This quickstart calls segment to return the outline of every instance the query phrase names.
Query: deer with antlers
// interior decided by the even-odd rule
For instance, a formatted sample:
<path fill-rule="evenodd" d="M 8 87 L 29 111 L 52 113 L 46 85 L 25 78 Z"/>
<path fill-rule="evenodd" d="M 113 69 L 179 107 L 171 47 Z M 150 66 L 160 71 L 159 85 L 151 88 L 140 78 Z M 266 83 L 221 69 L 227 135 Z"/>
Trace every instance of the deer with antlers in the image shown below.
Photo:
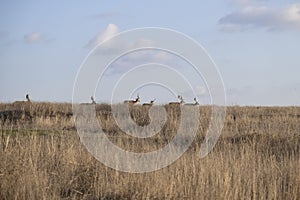
<path fill-rule="evenodd" d="M 91 96 L 91 102 L 92 100 L 91 104 L 96 104 L 96 102 L 93 96 Z"/>
<path fill-rule="evenodd" d="M 25 99 L 26 97 L 26 101 L 15 101 L 14 104 L 19 104 L 30 103 L 31 101 L 29 95 L 30 94 L 26 94 Z"/>
<path fill-rule="evenodd" d="M 194 103 L 188 103 L 183 105 L 194 106 L 200 105 L 199 104 L 199 103 L 196 97 L 192 100 L 194 100 Z"/>
<path fill-rule="evenodd" d="M 127 104 L 134 105 L 140 102 L 140 99 L 139 94 L 137 94 L 137 98 L 134 100 L 125 100 L 124 103 Z"/>
<path fill-rule="evenodd" d="M 156 99 L 154 99 L 149 102 L 151 103 L 144 103 L 143 106 L 152 106 L 154 103 Z"/>
<path fill-rule="evenodd" d="M 170 102 L 169 105 L 180 105 L 185 103 L 183 97 L 180 95 L 178 95 L 178 98 L 179 102 Z"/>
<path fill-rule="evenodd" d="M 96 102 L 93 96 L 91 96 L 90 100 L 91 98 L 91 103 L 82 103 L 79 105 L 92 105 L 96 104 Z"/>

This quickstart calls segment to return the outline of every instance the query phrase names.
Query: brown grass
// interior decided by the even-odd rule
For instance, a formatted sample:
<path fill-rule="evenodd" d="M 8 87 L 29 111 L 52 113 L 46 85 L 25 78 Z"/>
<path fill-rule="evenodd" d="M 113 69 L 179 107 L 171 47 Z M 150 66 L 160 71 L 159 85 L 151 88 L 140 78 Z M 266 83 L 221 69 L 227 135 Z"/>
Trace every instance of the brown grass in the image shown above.
<path fill-rule="evenodd" d="M 195 140 L 187 152 L 173 164 L 161 170 L 149 173 L 135 174 L 119 172 L 105 166 L 92 157 L 81 144 L 74 128 L 71 104 L 34 103 L 24 105 L 0 104 L 0 123 L 1 127 L 0 150 L 0 199 L 300 199 L 300 107 L 229 107 L 224 128 L 220 139 L 211 153 L 203 159 L 198 158 L 199 147 L 209 123 L 211 107 L 200 107 L 201 116 L 199 129 Z M 168 120 L 162 131 L 152 138 L 144 139 L 138 139 L 127 136 L 117 127 L 111 114 L 109 105 L 97 105 L 97 115 L 101 124 L 111 141 L 125 149 L 140 152 L 146 152 L 160 148 L 171 140 L 175 133 L 178 126 L 178 117 L 180 113 L 177 107 L 167 107 L 168 115 Z M 146 125 L 149 121 L 146 108 L 137 106 L 133 108 L 132 116 L 139 125 Z"/>

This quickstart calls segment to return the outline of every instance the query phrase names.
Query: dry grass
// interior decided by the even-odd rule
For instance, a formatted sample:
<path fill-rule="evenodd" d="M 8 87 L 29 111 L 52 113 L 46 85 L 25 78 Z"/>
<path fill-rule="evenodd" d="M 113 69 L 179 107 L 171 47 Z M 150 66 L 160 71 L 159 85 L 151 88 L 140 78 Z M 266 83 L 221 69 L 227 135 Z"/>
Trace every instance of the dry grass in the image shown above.
<path fill-rule="evenodd" d="M 0 153 L 0 199 L 300 199 L 300 107 L 294 107 L 279 108 L 273 107 L 229 107 L 225 125 L 222 135 L 213 151 L 203 160 L 198 157 L 199 147 L 210 119 L 210 107 L 201 107 L 200 126 L 195 140 L 188 151 L 173 164 L 161 170 L 155 172 L 139 174 L 123 173 L 106 167 L 93 158 L 81 144 L 75 131 L 70 104 L 35 103 L 26 105 L 0 104 L 0 120 L 1 130 Z M 157 135 L 151 138 L 142 140 L 126 136 L 116 125 L 113 119 L 108 105 L 97 105 L 97 114 L 100 122 L 111 141 L 123 148 L 139 152 L 145 152 L 159 148 L 169 142 L 173 137 L 178 125 L 179 110 L 175 107 L 167 107 L 168 115 L 168 120 L 162 131 Z M 139 125 L 149 124 L 146 108 L 134 107 L 132 116 Z"/>

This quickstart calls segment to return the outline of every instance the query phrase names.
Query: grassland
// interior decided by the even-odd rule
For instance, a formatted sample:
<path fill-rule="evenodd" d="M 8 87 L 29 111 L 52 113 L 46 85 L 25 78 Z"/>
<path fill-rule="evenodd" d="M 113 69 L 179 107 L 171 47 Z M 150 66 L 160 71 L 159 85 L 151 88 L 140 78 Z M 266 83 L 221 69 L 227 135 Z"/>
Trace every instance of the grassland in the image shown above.
<path fill-rule="evenodd" d="M 121 172 L 108 168 L 92 157 L 81 143 L 74 126 L 71 104 L 40 103 L 0 104 L 0 124 L 1 128 L 0 149 L 0 199 L 300 199 L 300 107 L 228 107 L 226 119 L 221 137 L 212 152 L 202 160 L 198 156 L 200 145 L 204 137 L 210 121 L 211 107 L 200 107 L 200 123 L 195 140 L 185 154 L 173 164 L 161 170 L 149 173 L 135 174 Z M 138 152 L 146 152 L 158 149 L 167 144 L 174 136 L 178 127 L 180 111 L 177 107 L 166 106 L 168 119 L 161 132 L 151 138 L 139 139 L 128 136 L 120 130 L 115 122 L 109 105 L 96 105 L 97 115 L 100 123 L 110 140 L 121 148 Z M 145 107 L 137 106 L 132 111 L 132 117 L 139 125 L 146 125 L 150 121 Z"/>

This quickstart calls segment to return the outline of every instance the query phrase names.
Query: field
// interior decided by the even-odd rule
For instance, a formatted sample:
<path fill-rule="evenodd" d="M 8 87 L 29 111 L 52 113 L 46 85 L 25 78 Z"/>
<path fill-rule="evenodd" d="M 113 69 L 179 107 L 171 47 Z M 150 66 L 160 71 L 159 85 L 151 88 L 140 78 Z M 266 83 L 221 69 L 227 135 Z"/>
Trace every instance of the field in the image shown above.
<path fill-rule="evenodd" d="M 23 103 L 14 104 L 0 104 L 0 124 L 1 128 L 0 149 L 0 199 L 296 199 L 300 199 L 300 107 L 240 107 L 236 106 L 228 107 L 225 124 L 220 139 L 211 153 L 202 160 L 198 156 L 200 145 L 203 140 L 210 121 L 211 107 L 205 106 L 200 106 L 200 123 L 196 137 L 187 152 L 174 163 L 163 169 L 154 172 L 137 174 L 121 172 L 107 167 L 92 157 L 81 143 L 74 126 L 71 104 L 47 103 Z M 168 117 L 167 121 L 161 132 L 151 138 L 139 139 L 128 136 L 119 129 L 113 118 L 109 104 L 96 105 L 97 115 L 100 123 L 110 140 L 121 148 L 137 152 L 146 152 L 158 149 L 167 144 L 174 136 L 178 127 L 180 112 L 177 106 L 166 106 Z M 139 125 L 146 125 L 149 121 L 147 109 L 141 106 L 137 106 L 132 109 L 132 117 Z"/>

